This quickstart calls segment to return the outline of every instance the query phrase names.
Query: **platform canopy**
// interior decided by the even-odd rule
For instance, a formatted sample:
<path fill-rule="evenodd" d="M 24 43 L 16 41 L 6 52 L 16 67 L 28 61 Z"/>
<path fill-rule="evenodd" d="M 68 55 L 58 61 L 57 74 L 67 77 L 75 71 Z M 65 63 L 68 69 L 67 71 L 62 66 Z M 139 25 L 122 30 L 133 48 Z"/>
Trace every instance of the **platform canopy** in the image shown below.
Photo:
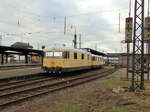
<path fill-rule="evenodd" d="M 41 50 L 30 49 L 22 48 L 14 47 L 4 46 L 0 46 L 0 54 L 21 54 L 19 55 L 23 54 L 21 55 L 27 54 L 32 55 L 33 54 L 38 55 L 42 55 L 43 53 L 43 51 Z"/>
<path fill-rule="evenodd" d="M 38 56 L 43 57 L 43 51 L 42 50 L 38 50 L 25 48 L 14 47 L 4 46 L 0 46 L 1 61 L 1 64 L 4 64 L 4 55 L 6 55 L 6 62 L 7 64 L 9 55 L 15 55 L 13 54 L 18 55 L 24 55 L 25 57 L 25 63 L 28 63 L 28 55 L 33 56 Z"/>
<path fill-rule="evenodd" d="M 84 49 L 91 53 L 92 54 L 102 56 L 107 56 L 105 53 L 97 51 L 98 50 L 94 50 L 90 48 L 82 48 L 84 51 Z"/>

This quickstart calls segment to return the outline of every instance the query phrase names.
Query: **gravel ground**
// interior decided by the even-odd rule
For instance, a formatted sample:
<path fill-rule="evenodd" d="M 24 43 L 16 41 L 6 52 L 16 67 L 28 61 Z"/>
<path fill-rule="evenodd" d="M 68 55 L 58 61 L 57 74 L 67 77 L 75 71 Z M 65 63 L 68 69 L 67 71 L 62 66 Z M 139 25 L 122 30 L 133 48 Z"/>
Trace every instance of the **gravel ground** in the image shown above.
<path fill-rule="evenodd" d="M 142 91 L 138 90 L 134 92 L 129 92 L 129 88 L 131 84 L 130 82 L 120 80 L 119 76 L 125 74 L 122 70 L 124 69 L 120 69 L 111 76 L 103 78 L 104 79 L 98 79 L 94 81 L 77 86 L 73 88 L 66 89 L 61 91 L 50 94 L 49 95 L 37 98 L 31 101 L 31 100 L 16 106 L 11 107 L 1 111 L 0 112 L 150 112 L 150 105 L 149 100 L 150 100 L 149 96 L 150 92 L 150 86 L 149 84 L 145 84 L 145 89 L 146 87 L 147 91 Z M 124 89 L 123 91 L 118 93 L 112 90 L 119 89 L 119 88 Z M 82 107 L 80 108 L 77 107 Z"/>
<path fill-rule="evenodd" d="M 97 85 L 101 79 L 98 79 L 98 80 L 87 83 L 84 84 L 76 87 L 67 89 L 57 92 L 49 94 L 49 95 L 38 98 L 33 99 L 35 100 L 25 102 L 25 103 L 15 106 L 9 108 L 1 111 L 2 112 L 41 112 L 47 108 L 55 106 L 56 103 L 60 101 L 67 100 L 69 100 L 73 98 L 74 97 L 80 96 L 84 96 L 87 92 L 93 91 L 93 89 L 95 89 Z M 107 78 L 102 78 L 105 79 Z"/>

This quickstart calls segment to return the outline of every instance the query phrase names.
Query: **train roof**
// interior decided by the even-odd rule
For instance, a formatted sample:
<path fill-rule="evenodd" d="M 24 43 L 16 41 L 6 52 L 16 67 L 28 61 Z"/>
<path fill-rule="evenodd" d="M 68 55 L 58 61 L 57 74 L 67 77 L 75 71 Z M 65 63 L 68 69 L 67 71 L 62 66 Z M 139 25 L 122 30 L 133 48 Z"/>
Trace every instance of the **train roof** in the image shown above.
<path fill-rule="evenodd" d="M 76 49 L 64 47 L 62 48 L 52 48 L 44 50 L 45 52 L 48 51 L 56 50 L 57 51 L 68 51 L 79 52 L 83 53 L 92 54 L 94 56 L 107 56 L 105 53 L 97 51 L 98 50 L 94 50 L 90 48 L 86 48 Z"/>
<path fill-rule="evenodd" d="M 85 49 L 78 49 L 64 48 L 52 48 L 44 50 L 45 52 L 50 51 L 67 51 L 78 52 L 83 53 L 92 54 L 90 52 Z"/>
<path fill-rule="evenodd" d="M 102 58 L 104 56 L 98 55 L 91 54 L 93 55 L 91 56 L 100 57 Z"/>

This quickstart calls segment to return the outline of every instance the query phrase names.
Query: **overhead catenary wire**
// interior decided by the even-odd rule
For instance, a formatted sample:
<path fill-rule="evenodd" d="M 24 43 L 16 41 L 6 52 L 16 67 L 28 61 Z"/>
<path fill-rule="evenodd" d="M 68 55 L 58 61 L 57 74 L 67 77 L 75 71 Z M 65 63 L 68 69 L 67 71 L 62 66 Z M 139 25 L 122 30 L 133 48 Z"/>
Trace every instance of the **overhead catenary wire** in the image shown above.
<path fill-rule="evenodd" d="M 29 14 L 29 15 L 36 16 L 36 17 L 37 18 L 33 18 L 36 19 L 39 21 L 37 22 L 42 22 L 41 19 L 42 17 L 47 18 L 51 18 L 49 17 L 53 18 L 53 23 L 55 23 L 57 18 L 58 21 L 58 19 L 62 19 L 62 17 L 64 18 L 64 16 L 54 16 L 44 15 L 37 14 L 33 12 L 29 11 L 31 12 L 27 11 L 24 11 L 20 10 L 18 11 L 23 12 L 26 14 Z M 69 18 L 76 17 L 84 15 L 94 14 L 105 13 L 110 12 L 114 12 L 117 10 L 115 9 L 111 10 L 102 10 L 91 12 L 77 14 L 71 15 L 66 15 L 67 19 L 69 16 Z M 21 16 L 25 16 L 25 15 L 21 15 Z M 28 19 L 28 16 L 26 15 L 26 16 Z M 31 20 L 33 20 L 33 19 L 32 17 Z M 12 7 L 15 8 L 17 7 Z"/>
<path fill-rule="evenodd" d="M 63 16 L 63 19 L 62 19 L 62 16 L 49 16 L 48 14 L 47 16 L 41 15 L 40 14 L 36 14 L 31 12 L 27 12 L 28 11 L 24 12 L 25 14 L 27 14 L 27 15 L 21 15 L 21 16 L 27 16 L 28 17 L 28 14 L 35 17 L 36 20 L 37 19 L 39 22 L 42 22 L 42 19 L 41 18 L 48 18 L 51 17 L 54 21 L 53 22 L 56 23 L 56 19 L 62 19 L 63 20 L 64 19 L 64 16 Z M 109 13 L 109 12 L 115 12 L 116 11 L 116 9 L 113 10 L 105 10 L 105 11 L 103 10 L 103 11 L 94 11 L 94 12 L 80 13 L 80 14 L 74 14 L 74 15 L 66 15 L 67 20 L 68 18 L 78 17 L 78 16 L 82 16 L 83 15 L 99 14 L 99 13 L 105 13 L 106 12 L 107 13 L 108 12 Z M 23 24 L 24 20 L 23 20 L 21 18 L 19 19 L 19 24 L 21 25 L 21 24 Z M 29 35 L 31 35 L 31 33 L 33 34 L 39 34 L 39 33 L 35 33 L 35 32 L 27 32 L 30 33 Z M 42 32 L 41 30 L 40 33 L 42 33 L 42 34 L 48 34 L 48 32 Z M 63 33 L 63 31 L 62 32 L 49 32 L 49 33 Z M 22 33 L 22 35 L 28 35 L 28 34 L 25 34 L 26 32 L 25 33 Z M 81 24 L 80 27 L 87 27 L 85 26 L 84 25 L 82 26 Z M 114 24 L 109 24 L 109 25 L 114 25 Z M 21 26 L 21 27 L 24 27 L 24 25 Z M 115 25 L 119 25 L 116 23 Z M 16 35 L 18 35 L 17 33 Z M 32 21 L 32 18 L 31 18 Z M 29 23 L 30 23 L 30 20 Z M 69 27 L 71 27 L 69 26 Z M 65 30 L 64 31 L 65 32 Z M 121 18 L 120 18 L 121 19 Z M 35 23 L 34 23 L 35 24 Z M 63 24 L 63 23 L 62 23 Z M 67 26 L 66 26 L 67 27 Z M 64 28 L 65 29 L 65 28 Z M 11 34 L 10 34 L 11 35 Z M 15 35 L 15 34 L 14 34 Z"/>
<path fill-rule="evenodd" d="M 59 16 L 53 15 L 46 15 L 38 14 L 32 11 L 28 11 L 22 10 L 20 9 L 19 11 L 26 14 L 34 16 L 39 19 L 40 18 L 53 18 L 53 21 L 55 17 L 55 21 L 57 19 L 63 19 L 64 17 L 64 15 Z M 111 10 L 99 10 L 91 12 L 80 13 L 76 14 L 66 15 L 67 18 L 70 17 L 68 18 L 72 17 L 76 17 L 84 15 L 97 14 L 103 13 L 116 12 L 117 10 L 118 9 L 113 9 Z M 15 8 L 18 12 L 18 9 L 14 6 L 11 5 L 13 4 L 9 4 L 9 7 Z M 26 7 L 22 8 L 25 9 L 25 8 L 28 9 Z"/>
<path fill-rule="evenodd" d="M 22 9 L 19 10 L 19 11 L 33 16 L 33 15 L 37 17 L 50 18 L 54 18 L 54 17 L 58 19 L 59 18 L 63 19 L 64 17 L 64 15 L 59 16 L 53 15 L 52 16 L 48 15 L 42 15 L 38 13 L 32 11 L 33 9 L 27 5 L 24 5 Z M 97 9 L 95 11 L 91 12 L 80 13 L 76 12 L 79 14 L 74 14 L 68 15 L 66 14 L 67 17 L 73 17 L 78 16 L 76 17 L 83 15 L 96 14 L 103 13 L 116 12 L 118 9 L 105 10 Z M 16 6 L 16 4 L 11 4 L 13 3 L 9 4 L 7 3 L 8 6 L 13 8 L 17 10 L 18 12 L 18 10 Z M 122 9 L 124 13 L 124 10 L 126 10 L 126 9 Z M 26 11 L 29 10 L 31 11 Z"/>

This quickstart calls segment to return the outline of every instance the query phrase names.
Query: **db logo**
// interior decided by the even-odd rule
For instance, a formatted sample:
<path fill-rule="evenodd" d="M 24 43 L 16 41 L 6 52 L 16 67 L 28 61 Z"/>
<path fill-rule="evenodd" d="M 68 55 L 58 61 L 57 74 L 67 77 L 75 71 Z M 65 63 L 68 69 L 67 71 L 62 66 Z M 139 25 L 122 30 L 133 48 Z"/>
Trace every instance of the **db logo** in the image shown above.
<path fill-rule="evenodd" d="M 53 65 L 56 63 L 53 61 L 50 63 Z"/>

